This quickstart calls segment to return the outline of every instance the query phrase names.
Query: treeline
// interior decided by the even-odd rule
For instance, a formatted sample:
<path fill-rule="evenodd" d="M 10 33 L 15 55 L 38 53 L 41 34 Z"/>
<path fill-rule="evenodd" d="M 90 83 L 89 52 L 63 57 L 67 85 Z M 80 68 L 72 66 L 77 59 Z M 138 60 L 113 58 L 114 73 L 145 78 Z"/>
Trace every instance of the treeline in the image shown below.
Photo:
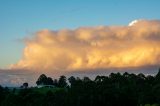
<path fill-rule="evenodd" d="M 93 80 L 85 76 L 82 80 L 78 77 L 71 76 L 68 80 L 65 76 L 62 76 L 58 79 L 53 79 L 43 74 L 39 77 L 36 83 L 38 85 L 53 85 L 56 87 L 54 88 L 50 88 L 50 90 L 45 93 L 43 93 L 33 90 L 36 88 L 27 88 L 19 90 L 19 92 L 16 92 L 16 90 L 10 90 L 6 88 L 0 87 L 0 105 L 3 106 L 159 106 L 160 102 L 160 69 L 158 73 L 158 74 L 154 76 L 149 75 L 147 76 L 141 73 L 137 75 L 132 73 L 133 74 L 130 74 L 126 72 L 122 74 L 120 73 L 112 73 L 108 76 L 98 76 Z"/>

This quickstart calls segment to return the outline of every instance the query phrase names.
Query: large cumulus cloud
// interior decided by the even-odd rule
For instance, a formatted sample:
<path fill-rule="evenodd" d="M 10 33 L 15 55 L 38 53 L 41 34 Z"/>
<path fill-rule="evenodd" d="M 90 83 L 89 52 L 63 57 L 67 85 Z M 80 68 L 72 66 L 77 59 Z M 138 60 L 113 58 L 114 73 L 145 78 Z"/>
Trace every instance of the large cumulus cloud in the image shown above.
<path fill-rule="evenodd" d="M 31 38 L 25 39 L 26 46 L 24 50 L 24 54 L 22 59 L 16 64 L 11 65 L 11 68 L 16 69 L 25 69 L 41 71 L 53 72 L 57 73 L 58 72 L 71 72 L 74 70 L 86 70 L 104 68 L 102 69 L 113 68 L 137 67 L 146 66 L 152 66 L 156 65 L 156 66 L 160 64 L 160 20 L 138 20 L 133 22 L 132 22 L 127 26 L 109 26 L 87 27 L 81 27 L 77 29 L 73 30 L 68 30 L 68 29 L 57 31 L 46 30 L 42 30 L 38 32 Z"/>

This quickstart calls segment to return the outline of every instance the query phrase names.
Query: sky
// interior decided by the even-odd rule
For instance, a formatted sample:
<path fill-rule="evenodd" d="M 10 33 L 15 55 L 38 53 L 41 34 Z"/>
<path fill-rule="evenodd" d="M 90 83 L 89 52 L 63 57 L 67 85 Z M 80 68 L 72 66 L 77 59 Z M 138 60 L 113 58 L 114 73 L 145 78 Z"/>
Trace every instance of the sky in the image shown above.
<path fill-rule="evenodd" d="M 133 67 L 159 66 L 160 58 L 159 37 L 160 16 L 159 12 L 160 8 L 160 0 L 83 0 L 26 0 L 28 1 L 20 0 L 0 0 L 0 75 L 2 76 L 6 75 L 5 78 L 10 80 L 0 82 L 4 84 L 9 83 L 15 83 L 21 79 L 16 75 L 18 74 L 23 72 L 30 73 L 34 73 L 38 71 L 39 73 L 50 72 L 54 72 L 50 70 L 56 70 L 53 74 L 71 72 L 77 72 L 75 70 L 91 70 L 100 69 Z M 14 73 L 14 75 L 9 75 L 9 73 Z M 33 71 L 26 71 L 27 70 L 35 70 Z M 16 72 L 12 71 L 10 70 L 16 70 Z M 21 80 L 25 73 L 23 73 Z M 21 68 L 23 71 L 19 71 Z M 13 79 L 16 77 L 16 81 Z"/>

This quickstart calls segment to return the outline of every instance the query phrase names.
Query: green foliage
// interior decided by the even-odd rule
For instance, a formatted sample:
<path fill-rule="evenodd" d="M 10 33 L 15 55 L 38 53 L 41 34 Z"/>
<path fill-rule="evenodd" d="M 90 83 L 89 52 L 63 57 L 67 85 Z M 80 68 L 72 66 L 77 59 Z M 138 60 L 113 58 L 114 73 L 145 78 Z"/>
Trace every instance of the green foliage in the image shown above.
<path fill-rule="evenodd" d="M 47 75 L 42 74 L 38 79 L 36 83 L 39 84 L 45 84 L 52 83 L 56 84 L 56 88 L 31 88 L 16 90 L 17 89 L 11 90 L 9 90 L 0 86 L 0 106 L 160 106 L 160 83 L 159 76 L 160 72 L 155 76 L 145 76 L 145 75 L 141 73 L 137 75 L 135 74 L 130 74 L 126 72 L 124 74 L 118 73 L 112 73 L 108 76 L 98 76 L 93 80 L 87 77 L 85 77 L 82 79 L 71 76 L 68 80 L 70 84 L 68 88 L 67 80 L 65 76 L 60 76 L 59 80 L 52 80 L 52 78 L 45 76 Z"/>
<path fill-rule="evenodd" d="M 58 83 L 58 87 L 63 87 L 61 88 L 67 87 L 66 77 L 64 76 L 60 76 Z"/>
<path fill-rule="evenodd" d="M 40 75 L 40 76 L 36 82 L 37 85 L 54 85 L 54 83 L 52 79 L 53 78 L 48 77 L 44 74 Z"/>
<path fill-rule="evenodd" d="M 32 88 L 32 90 L 41 94 L 46 94 L 48 92 L 53 92 L 53 93 L 62 89 L 64 88 L 57 88 L 59 87 L 51 88 L 47 88 L 43 87 L 41 88 Z"/>

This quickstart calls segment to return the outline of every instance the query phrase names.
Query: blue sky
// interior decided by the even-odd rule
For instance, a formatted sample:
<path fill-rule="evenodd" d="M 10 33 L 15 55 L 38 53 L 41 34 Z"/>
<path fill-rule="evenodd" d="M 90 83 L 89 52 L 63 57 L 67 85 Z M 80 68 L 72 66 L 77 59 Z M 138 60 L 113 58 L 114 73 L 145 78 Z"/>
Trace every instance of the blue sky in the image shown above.
<path fill-rule="evenodd" d="M 24 46 L 23 42 L 20 42 L 19 40 L 31 35 L 37 31 L 44 29 L 58 30 L 67 28 L 68 29 L 74 29 L 78 27 L 85 26 L 113 25 L 127 25 L 131 21 L 137 19 L 160 19 L 160 13 L 159 15 L 160 5 L 160 0 L 82 0 L 26 0 L 0 0 L 0 68 L 5 68 L 9 65 L 18 61 L 22 56 Z"/>

